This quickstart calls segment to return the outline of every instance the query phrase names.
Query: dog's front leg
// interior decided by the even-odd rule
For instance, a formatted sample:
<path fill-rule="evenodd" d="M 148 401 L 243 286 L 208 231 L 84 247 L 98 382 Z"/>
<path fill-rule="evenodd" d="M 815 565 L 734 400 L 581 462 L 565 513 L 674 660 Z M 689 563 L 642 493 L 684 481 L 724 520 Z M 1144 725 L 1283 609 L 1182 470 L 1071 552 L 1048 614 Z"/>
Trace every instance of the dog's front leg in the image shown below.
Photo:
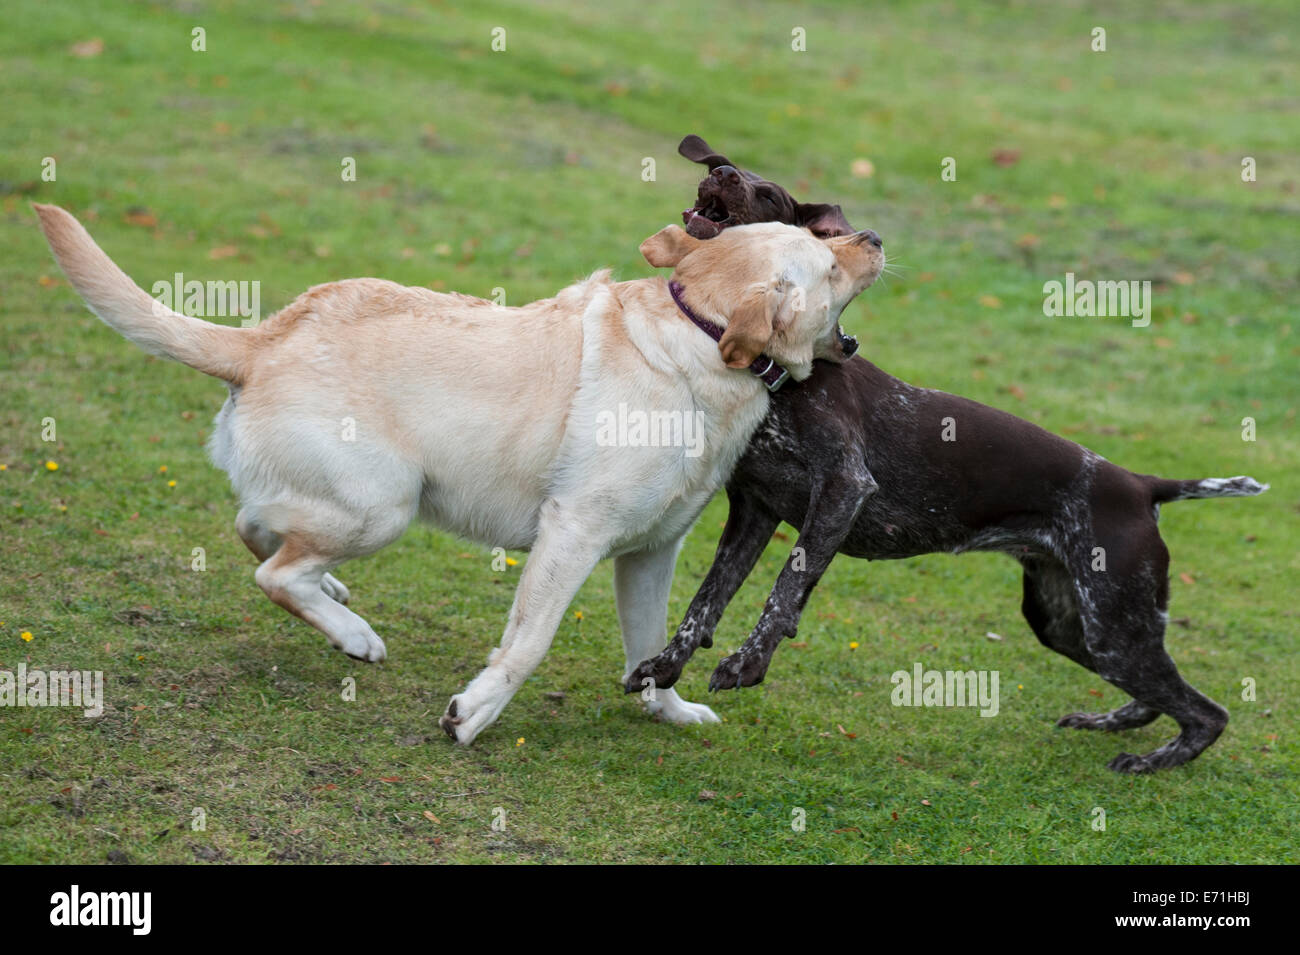
<path fill-rule="evenodd" d="M 664 648 L 668 598 L 677 556 L 685 536 L 658 548 L 618 556 L 614 563 L 614 582 L 617 607 L 625 649 L 626 663 L 623 679 L 626 686 L 637 666 Z M 642 683 L 642 697 L 651 713 L 668 721 L 678 723 L 718 722 L 718 718 L 708 706 L 690 703 L 680 698 L 675 690 L 657 685 L 653 677 L 646 677 Z"/>
<path fill-rule="evenodd" d="M 755 498 L 728 486 L 729 513 L 711 567 L 690 605 L 672 640 L 652 659 L 645 659 L 625 679 L 625 693 L 643 692 L 649 686 L 661 693 L 676 684 L 686 663 L 698 647 L 712 647 L 712 637 L 725 609 L 751 571 L 779 524 L 779 519 L 764 509 Z"/>
<path fill-rule="evenodd" d="M 863 463 L 859 460 L 814 476 L 812 495 L 799 538 L 768 599 L 759 622 L 739 650 L 721 661 L 710 679 L 710 691 L 754 685 L 762 681 L 773 653 L 783 637 L 794 637 L 802 611 L 810 595 L 848 535 L 864 502 L 878 487 Z"/>
<path fill-rule="evenodd" d="M 551 501 L 544 505 L 538 536 L 527 560 L 500 648 L 493 653 L 488 666 L 459 694 L 453 697 L 439 722 L 445 733 L 457 742 L 467 746 L 482 730 L 492 723 L 544 657 L 569 604 L 605 552 L 606 537 L 588 521 L 585 525 L 576 509 Z"/>

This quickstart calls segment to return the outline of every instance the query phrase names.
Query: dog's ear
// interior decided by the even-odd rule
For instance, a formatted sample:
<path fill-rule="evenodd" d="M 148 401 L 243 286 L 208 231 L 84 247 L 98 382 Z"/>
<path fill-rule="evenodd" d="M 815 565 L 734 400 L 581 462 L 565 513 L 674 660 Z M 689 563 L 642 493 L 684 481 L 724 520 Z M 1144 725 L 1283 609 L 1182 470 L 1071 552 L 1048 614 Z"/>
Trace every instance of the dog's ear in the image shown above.
<path fill-rule="evenodd" d="M 726 165 L 734 165 L 724 156 L 715 152 L 702 138 L 694 134 L 690 134 L 683 138 L 678 148 L 679 154 L 694 162 L 707 165 L 710 171 L 719 166 Z"/>
<path fill-rule="evenodd" d="M 747 368 L 765 350 L 772 336 L 781 300 L 780 296 L 761 286 L 747 293 L 730 315 L 727 326 L 719 342 L 719 349 L 725 364 L 733 368 Z"/>
<path fill-rule="evenodd" d="M 837 236 L 853 234 L 855 231 L 845 218 L 839 205 L 820 203 L 801 203 L 796 206 L 796 225 L 810 229 L 818 238 L 829 238 Z"/>
<path fill-rule="evenodd" d="M 648 263 L 655 268 L 674 267 L 684 258 L 702 244 L 702 240 L 693 237 L 680 227 L 675 225 L 669 225 L 640 243 L 640 252 Z"/>

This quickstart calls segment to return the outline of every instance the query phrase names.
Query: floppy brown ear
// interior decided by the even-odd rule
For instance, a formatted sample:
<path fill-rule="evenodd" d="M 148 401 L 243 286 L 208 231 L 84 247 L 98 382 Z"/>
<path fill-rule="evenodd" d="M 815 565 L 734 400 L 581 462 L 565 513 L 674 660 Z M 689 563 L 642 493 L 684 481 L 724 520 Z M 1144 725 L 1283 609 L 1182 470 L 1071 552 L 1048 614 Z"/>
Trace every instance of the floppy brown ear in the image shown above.
<path fill-rule="evenodd" d="M 839 205 L 820 203 L 801 203 L 796 206 L 796 225 L 807 228 L 820 238 L 827 238 L 855 233 L 855 231 L 844 216 Z"/>
<path fill-rule="evenodd" d="M 778 298 L 762 289 L 745 297 L 730 315 L 728 324 L 719 342 L 719 349 L 725 364 L 733 368 L 747 368 L 764 351 L 773 333 L 776 309 L 779 303 Z"/>
<path fill-rule="evenodd" d="M 694 162 L 706 164 L 711 171 L 715 168 L 722 165 L 733 165 L 726 157 L 717 153 L 699 136 L 691 134 L 683 138 L 678 148 L 679 154 Z"/>
<path fill-rule="evenodd" d="M 690 235 L 679 226 L 670 225 L 640 243 L 640 252 L 648 263 L 655 268 L 674 267 L 687 255 L 698 247 L 702 241 Z"/>

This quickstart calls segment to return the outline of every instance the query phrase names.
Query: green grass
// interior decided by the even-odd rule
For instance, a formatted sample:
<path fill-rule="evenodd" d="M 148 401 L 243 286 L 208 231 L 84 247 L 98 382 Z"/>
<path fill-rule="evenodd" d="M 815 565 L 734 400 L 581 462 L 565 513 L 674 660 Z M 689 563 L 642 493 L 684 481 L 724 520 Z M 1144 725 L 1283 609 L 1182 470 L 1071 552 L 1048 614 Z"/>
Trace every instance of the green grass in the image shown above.
<path fill-rule="evenodd" d="M 526 3 L 13 2 L 0 43 L 0 311 L 5 347 L 0 358 L 0 665 L 104 670 L 109 710 L 96 721 L 69 709 L 0 710 L 0 862 L 368 861 L 861 862 L 1296 862 L 1297 788 L 1297 441 L 1298 27 L 1294 3 L 838 4 L 747 3 L 740 13 L 680 2 Z M 710 700 L 725 722 L 691 729 L 652 723 L 616 685 L 623 659 L 606 564 L 585 585 L 542 667 L 470 750 L 451 747 L 435 720 L 498 640 L 520 567 L 494 574 L 488 549 L 424 528 L 338 574 L 391 650 L 385 665 L 357 665 L 262 597 L 232 525 L 237 503 L 202 449 L 224 387 L 183 367 L 151 359 L 93 319 L 62 280 L 35 227 L 29 200 L 66 205 L 141 285 L 171 277 L 260 280 L 264 314 L 316 282 L 365 274 L 525 302 L 604 265 L 629 278 L 649 274 L 636 246 L 686 206 L 699 175 L 673 149 L 691 131 L 811 200 L 840 201 L 854 225 L 875 228 L 907 269 L 864 294 L 845 316 L 870 358 L 899 376 L 1007 408 L 1135 470 L 1185 478 L 1248 473 L 1274 486 L 1262 499 L 1173 504 L 1161 519 L 1173 555 L 1171 652 L 1190 681 L 1231 709 L 1226 735 L 1194 764 L 1145 779 L 1105 770 L 1117 751 L 1149 751 L 1174 733 L 1170 720 L 1114 737 L 1053 729 L 1061 713 L 1120 705 L 1121 693 L 1038 644 L 1019 615 L 1018 568 L 994 555 L 835 563 L 809 605 L 797 647 L 783 646 L 761 688 Z M 1042 284 L 1071 270 L 1081 277 L 1154 281 L 1153 323 L 1043 317 Z M 920 661 L 930 668 L 1000 670 L 1002 712 L 891 707 L 889 673 Z M 776 539 L 681 689 L 702 700 L 713 664 L 745 636 L 793 538 Z M 715 499 L 680 557 L 669 616 L 674 625 L 708 566 L 726 507 Z M 103 53 L 77 58 L 69 47 L 99 37 Z M 809 53 L 790 52 L 793 27 L 806 27 Z M 1096 25 L 1108 28 L 1108 52 L 1088 50 Z M 1240 181 L 1244 155 L 1258 160 L 1258 182 Z M 958 159 L 957 182 L 939 179 L 942 157 Z M 357 159 L 358 182 L 341 181 L 341 157 Z M 192 27 L 207 30 L 207 53 L 190 51 Z M 507 28 L 507 52 L 489 50 L 494 26 Z M 40 181 L 44 156 L 57 158 L 57 182 Z M 657 159 L 657 181 L 641 181 L 642 157 Z M 57 419 L 57 443 L 41 441 L 43 418 Z M 205 548 L 207 571 L 190 570 L 192 548 Z M 1240 439 L 1245 416 L 1257 420 L 1258 441 Z M 1258 681 L 1257 701 L 1241 700 L 1244 677 Z M 994 163 L 995 150 L 1019 150 L 1013 166 Z"/>

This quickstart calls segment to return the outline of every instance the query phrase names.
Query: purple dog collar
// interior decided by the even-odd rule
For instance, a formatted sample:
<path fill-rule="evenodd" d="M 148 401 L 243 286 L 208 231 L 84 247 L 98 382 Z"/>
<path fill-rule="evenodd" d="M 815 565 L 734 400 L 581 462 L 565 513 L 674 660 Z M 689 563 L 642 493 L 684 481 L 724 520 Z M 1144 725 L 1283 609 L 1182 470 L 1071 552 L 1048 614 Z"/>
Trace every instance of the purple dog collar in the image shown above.
<path fill-rule="evenodd" d="M 750 365 L 748 370 L 762 381 L 770 392 L 776 392 L 789 377 L 789 371 L 766 355 L 761 353 Z M 720 341 L 724 331 L 720 326 L 696 315 L 683 299 L 683 287 L 677 281 L 669 281 L 669 291 L 674 301 L 682 313 L 716 342 Z"/>

